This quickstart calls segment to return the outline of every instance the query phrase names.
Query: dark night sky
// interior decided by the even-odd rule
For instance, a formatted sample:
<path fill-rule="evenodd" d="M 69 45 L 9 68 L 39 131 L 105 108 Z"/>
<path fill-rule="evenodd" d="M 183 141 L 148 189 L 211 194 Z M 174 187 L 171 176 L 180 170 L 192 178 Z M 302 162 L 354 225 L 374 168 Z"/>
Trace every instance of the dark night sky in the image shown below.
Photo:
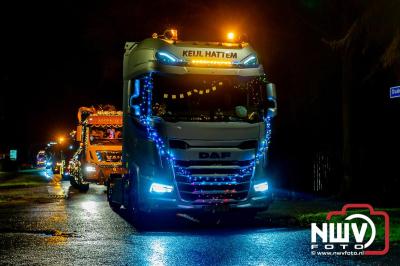
<path fill-rule="evenodd" d="M 2 9 L 1 17 L 3 26 L 1 74 L 1 103 L 3 124 L 11 125 L 12 134 L 1 132 L 8 135 L 4 144 L 22 145 L 45 142 L 57 135 L 67 133 L 75 126 L 76 110 L 80 106 L 102 103 L 111 103 L 121 107 L 122 91 L 122 64 L 123 46 L 125 41 L 137 41 L 150 36 L 152 32 L 162 32 L 165 27 L 171 25 L 177 27 L 181 38 L 188 40 L 220 40 L 227 30 L 233 29 L 239 32 L 245 32 L 250 36 L 250 40 L 260 54 L 265 68 L 271 79 L 278 85 L 282 118 L 290 124 L 294 114 L 302 109 L 302 102 L 292 103 L 294 97 L 305 101 L 312 92 L 307 90 L 307 83 L 319 82 L 312 72 L 314 67 L 325 68 L 320 58 L 332 56 L 332 52 L 321 42 L 321 38 L 339 38 L 343 32 L 339 31 L 347 25 L 337 25 L 345 22 L 339 21 L 334 26 L 330 23 L 343 8 L 335 2 L 322 4 L 318 1 L 298 1 L 131 1 L 56 1 L 51 4 L 36 2 L 17 3 Z M 307 72 L 304 68 L 305 63 L 309 68 Z M 351 10 L 347 5 L 347 13 Z"/>

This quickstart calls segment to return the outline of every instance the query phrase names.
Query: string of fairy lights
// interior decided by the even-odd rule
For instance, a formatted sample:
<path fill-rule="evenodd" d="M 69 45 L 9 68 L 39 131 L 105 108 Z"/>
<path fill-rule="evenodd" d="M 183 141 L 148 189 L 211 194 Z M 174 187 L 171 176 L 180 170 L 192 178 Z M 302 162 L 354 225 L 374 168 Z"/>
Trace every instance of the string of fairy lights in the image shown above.
<path fill-rule="evenodd" d="M 159 136 L 157 131 L 154 127 L 151 119 L 152 113 L 152 102 L 153 82 L 153 78 L 151 73 L 144 76 L 143 81 L 143 87 L 144 89 L 140 91 L 142 99 L 144 99 L 140 105 L 141 112 L 140 119 L 141 123 L 146 127 L 148 137 L 154 142 L 157 148 L 158 152 L 161 157 L 165 156 L 168 161 L 175 167 L 175 158 L 171 151 L 168 148 L 163 139 Z M 255 156 L 255 161 L 251 164 L 254 169 L 255 162 L 259 162 L 268 152 L 272 132 L 271 127 L 271 117 L 266 116 L 264 120 L 265 124 L 265 135 L 259 146 L 259 148 Z M 265 84 L 268 82 L 265 75 L 258 78 L 258 82 L 259 81 Z M 211 91 L 215 91 L 217 86 L 213 85 L 211 88 Z M 252 86 L 252 83 L 249 83 L 248 86 Z M 218 83 L 219 86 L 223 84 Z M 249 82 L 255 82 L 253 80 Z M 216 88 L 213 90 L 214 86 Z M 183 169 L 180 170 L 184 171 Z"/>
<path fill-rule="evenodd" d="M 167 160 L 174 165 L 175 158 L 171 152 L 169 151 L 161 137 L 158 134 L 157 130 L 153 127 L 151 119 L 152 111 L 152 102 L 153 80 L 151 73 L 144 76 L 143 80 L 144 84 L 144 90 L 141 90 L 142 99 L 146 99 L 146 92 L 147 94 L 147 105 L 145 108 L 144 100 L 140 105 L 141 111 L 140 121 L 145 125 L 147 132 L 148 136 L 155 144 L 160 155 L 161 156 L 166 156 Z M 147 110 L 146 109 L 147 106 Z"/>
<path fill-rule="evenodd" d="M 218 82 L 214 81 L 211 83 L 211 87 L 203 89 L 190 89 L 185 92 L 184 92 L 177 94 L 172 94 L 164 93 L 163 96 L 164 99 L 170 99 L 174 100 L 179 99 L 183 99 L 186 97 L 191 97 L 191 96 L 196 94 L 200 95 L 204 95 L 209 94 L 213 92 L 217 91 L 217 87 L 223 85 L 223 82 L 221 81 Z"/>

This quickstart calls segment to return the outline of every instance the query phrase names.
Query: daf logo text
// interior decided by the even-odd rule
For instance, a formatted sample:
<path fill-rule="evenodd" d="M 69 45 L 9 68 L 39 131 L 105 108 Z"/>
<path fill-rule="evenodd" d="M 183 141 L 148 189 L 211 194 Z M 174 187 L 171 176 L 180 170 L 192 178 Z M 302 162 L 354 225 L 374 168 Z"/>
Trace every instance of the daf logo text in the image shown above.
<path fill-rule="evenodd" d="M 222 159 L 231 157 L 231 153 L 229 152 L 210 152 L 212 153 L 204 152 L 199 152 L 199 158 L 202 159 Z"/>

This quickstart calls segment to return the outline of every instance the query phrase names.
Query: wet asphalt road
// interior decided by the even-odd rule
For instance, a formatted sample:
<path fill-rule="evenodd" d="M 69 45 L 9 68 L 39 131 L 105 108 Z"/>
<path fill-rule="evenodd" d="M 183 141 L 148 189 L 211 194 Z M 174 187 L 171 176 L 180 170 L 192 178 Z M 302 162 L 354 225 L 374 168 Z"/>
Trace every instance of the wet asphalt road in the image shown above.
<path fill-rule="evenodd" d="M 87 193 L 82 194 L 70 187 L 68 181 L 57 181 L 47 185 L 47 190 L 54 202 L 4 206 L 0 207 L 0 264 L 25 265 L 135 265 L 307 265 L 336 264 L 383 264 L 398 264 L 397 255 L 376 259 L 371 257 L 354 260 L 347 257 L 331 257 L 311 256 L 310 251 L 310 231 L 305 229 L 271 228 L 257 224 L 236 222 L 232 224 L 228 219 L 217 225 L 205 225 L 181 218 L 160 219 L 153 216 L 156 225 L 144 230 L 137 230 L 129 221 L 123 211 L 119 214 L 114 212 L 109 208 L 103 186 L 92 185 Z M 398 248 L 390 252 L 400 253 Z"/>

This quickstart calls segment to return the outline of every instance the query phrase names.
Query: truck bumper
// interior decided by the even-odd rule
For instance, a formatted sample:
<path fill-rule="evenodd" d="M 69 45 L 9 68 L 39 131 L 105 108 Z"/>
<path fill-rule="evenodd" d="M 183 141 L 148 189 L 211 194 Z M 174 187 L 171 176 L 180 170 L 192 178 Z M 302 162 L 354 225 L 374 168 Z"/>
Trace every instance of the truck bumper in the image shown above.
<path fill-rule="evenodd" d="M 203 203 L 183 201 L 177 198 L 172 197 L 154 196 L 150 195 L 141 201 L 140 208 L 143 211 L 148 212 L 169 211 L 174 212 L 178 212 L 219 211 L 224 212 L 224 211 L 245 209 L 248 210 L 254 210 L 259 211 L 268 209 L 269 206 L 273 200 L 271 192 L 258 193 L 251 195 L 245 199 L 240 201 L 233 201 L 229 202 L 223 200 L 211 202 L 207 202 Z"/>
<path fill-rule="evenodd" d="M 111 166 L 97 166 L 95 172 L 87 173 L 84 174 L 85 181 L 88 182 L 93 183 L 104 184 L 108 179 L 111 173 L 112 174 L 122 174 L 123 170 L 121 166 L 109 167 Z"/>

